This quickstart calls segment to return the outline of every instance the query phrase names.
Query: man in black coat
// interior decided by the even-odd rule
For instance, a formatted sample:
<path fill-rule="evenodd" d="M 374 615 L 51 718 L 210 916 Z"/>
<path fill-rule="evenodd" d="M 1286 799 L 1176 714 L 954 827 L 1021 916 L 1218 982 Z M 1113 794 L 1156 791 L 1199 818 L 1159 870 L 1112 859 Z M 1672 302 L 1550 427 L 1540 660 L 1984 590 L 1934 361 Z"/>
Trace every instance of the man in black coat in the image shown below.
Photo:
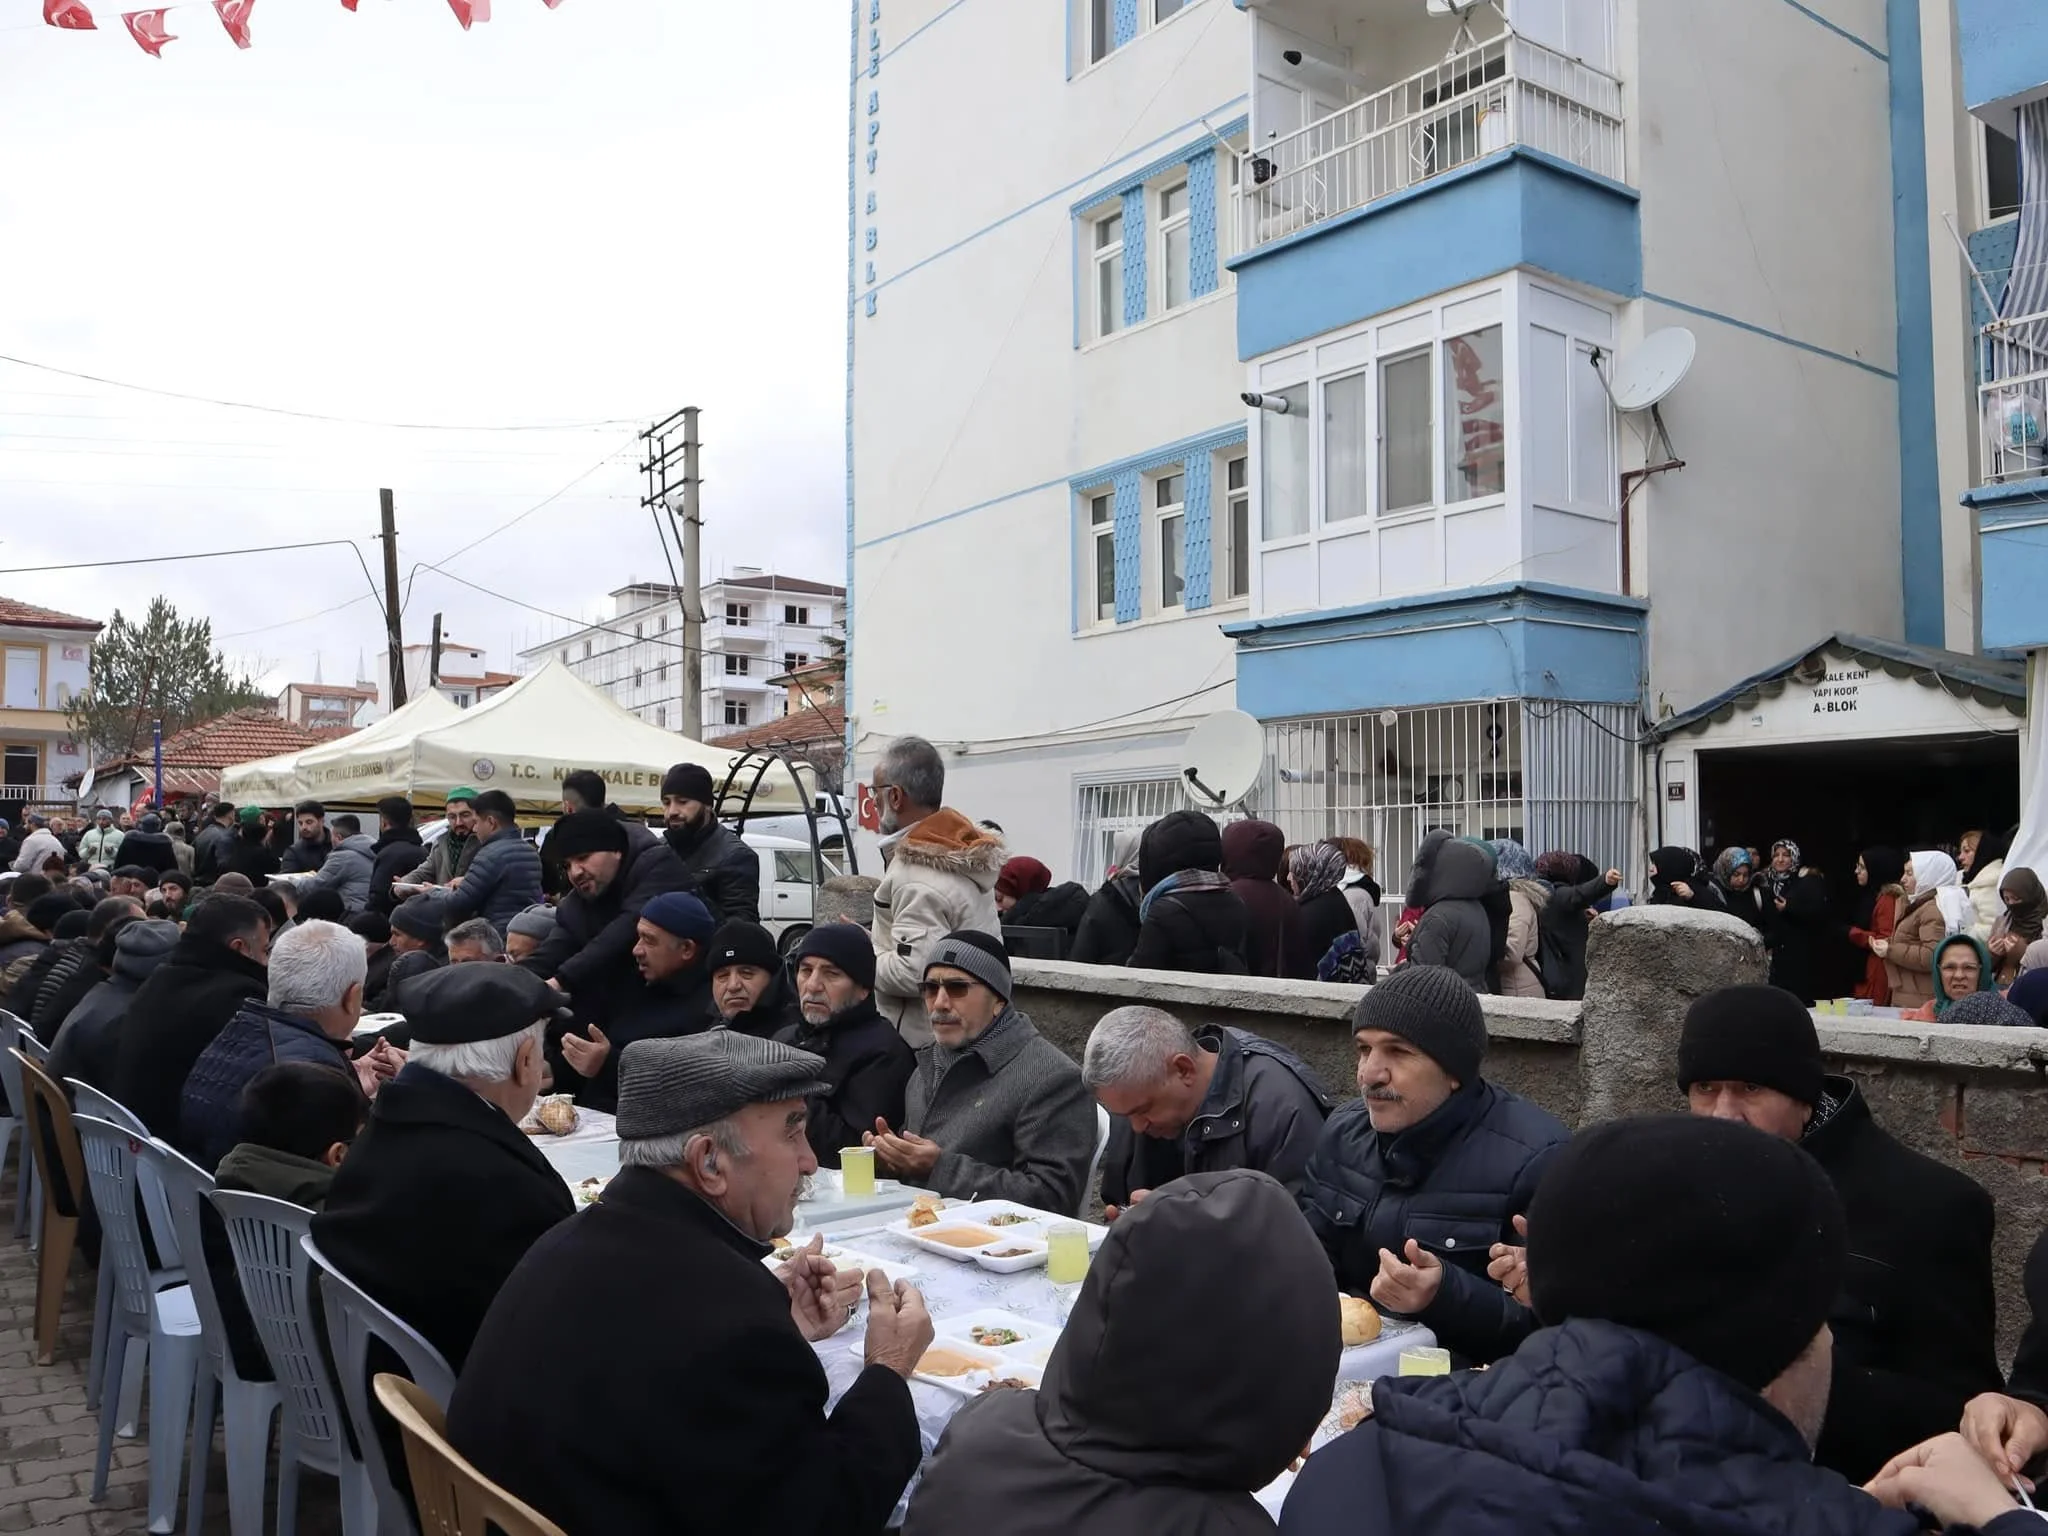
<path fill-rule="evenodd" d="M 197 834 L 194 844 L 194 860 L 193 879 L 201 886 L 209 885 L 229 867 L 226 860 L 234 845 L 237 809 L 231 802 L 219 801 L 211 808 L 204 825 Z"/>
<path fill-rule="evenodd" d="M 558 905 L 555 931 L 522 965 L 574 999 L 579 1021 L 604 1023 L 629 1001 L 642 985 L 631 953 L 638 940 L 638 919 L 647 902 L 663 892 L 685 890 L 689 879 L 674 851 L 648 829 L 598 810 L 580 810 L 561 818 L 549 838 L 548 850 L 559 855 L 572 892 Z"/>
<path fill-rule="evenodd" d="M 880 1014 L 872 999 L 875 969 L 872 947 L 865 933 L 853 924 L 831 923 L 812 928 L 793 955 L 800 1020 L 774 1037 L 822 1058 L 823 1089 L 810 1097 L 807 1136 L 820 1165 L 838 1169 L 841 1149 L 863 1145 L 863 1134 L 872 1131 L 878 1118 L 896 1126 L 904 1120 L 906 1087 L 916 1068 L 916 1056 L 894 1025 Z"/>
<path fill-rule="evenodd" d="M 723 1029 L 688 1038 L 638 1042 L 625 1053 L 618 1121 L 623 1168 L 594 1207 L 540 1239 L 502 1288 L 471 1350 L 448 1410 L 448 1439 L 478 1470 L 575 1536 L 661 1536 L 748 1531 L 878 1536 L 922 1455 L 908 1378 L 934 1334 L 921 1297 L 904 1281 L 892 1289 L 878 1271 L 869 1279 L 862 1371 L 828 1415 L 828 1378 L 812 1346 L 853 1319 L 861 1280 L 808 1250 L 769 1271 L 770 1241 L 791 1231 L 799 1182 L 817 1166 L 802 1132 L 805 1097 L 823 1087 L 817 1057 Z M 573 1317 L 578 1347 L 536 1358 L 536 1342 L 557 1336 Z M 605 1405 L 620 1405 L 599 1424 L 590 1417 Z"/>
<path fill-rule="evenodd" d="M 707 960 L 718 1024 L 758 1038 L 771 1038 L 801 1018 L 795 994 L 774 937 L 756 922 L 726 922 L 712 936 Z"/>
<path fill-rule="evenodd" d="M 305 800 L 297 804 L 294 810 L 296 841 L 282 851 L 278 868 L 280 873 L 311 873 L 320 870 L 333 845 L 333 840 L 325 824 L 326 811 L 319 801 Z"/>
<path fill-rule="evenodd" d="M 153 886 L 159 876 L 168 873 L 178 873 L 180 868 L 172 841 L 164 831 L 161 817 L 152 811 L 142 816 L 135 830 L 125 835 L 120 844 L 120 858 L 124 866 L 149 871 L 148 885 Z"/>
<path fill-rule="evenodd" d="M 402 985 L 397 999 L 411 1026 L 408 1063 L 376 1095 L 366 1127 L 341 1164 L 324 1208 L 313 1220 L 312 1235 L 326 1257 L 368 1293 L 424 1335 L 459 1373 L 492 1298 L 537 1238 L 575 1209 L 567 1184 L 518 1127 L 538 1096 L 542 1070 L 541 1026 L 560 999 L 535 978 L 514 966 L 478 964 L 442 968 Z"/>
<path fill-rule="evenodd" d="M 1138 939 L 1126 963 L 1129 967 L 1211 974 L 1245 974 L 1248 919 L 1245 907 L 1221 872 L 1222 840 L 1216 822 L 1196 811 L 1175 811 L 1146 827 L 1139 846 L 1139 882 L 1143 891 Z"/>
<path fill-rule="evenodd" d="M 106 976 L 105 957 L 99 951 L 100 942 L 116 923 L 144 916 L 144 905 L 134 897 L 105 897 L 91 909 L 83 935 L 52 943 L 15 985 L 9 1008 L 32 1026 L 46 1043 L 52 1041 L 72 1010 Z"/>
<path fill-rule="evenodd" d="M 1102 1170 L 1102 1198 L 1111 1212 L 1184 1175 L 1247 1167 L 1263 1171 L 1295 1194 L 1336 1100 L 1313 1071 L 1290 1051 L 1247 1031 L 1212 1025 L 1192 1034 L 1178 1018 L 1160 1009 L 1139 1005 L 1114 1009 L 1093 1027 L 1084 1053 L 1083 1081 L 1112 1119 Z"/>
<path fill-rule="evenodd" d="M 1834 1335 L 1832 1402 L 1815 1460 L 1859 1484 L 1869 1479 L 1893 1456 L 1957 1425 L 1971 1396 L 1999 1390 L 1991 1245 L 1995 1217 L 1992 1199 L 1977 1181 L 1906 1148 L 1878 1126 L 1853 1079 L 1826 1074 L 1812 1015 L 1794 995 L 1772 986 L 1736 986 L 1705 995 L 1688 1010 L 1679 1045 L 1678 1080 L 1693 1114 L 1740 1120 L 1805 1148 L 1828 1174 L 1846 1210 L 1850 1255 L 1847 1273 L 1830 1319 Z"/>
<path fill-rule="evenodd" d="M 635 1040 L 672 1037 L 698 1032 L 715 1022 L 705 950 L 714 928 L 711 915 L 697 895 L 669 891 L 650 900 L 640 913 L 632 956 L 642 981 L 641 990 L 628 996 L 605 1026 L 589 1022 L 586 1033 L 565 1032 L 558 1043 L 564 1069 L 555 1070 L 556 1088 L 575 1094 L 577 1104 L 610 1114 L 617 1106 L 619 1064 L 624 1049 Z"/>
<path fill-rule="evenodd" d="M 215 893 L 196 905 L 179 941 L 138 990 L 122 1022 L 111 1092 L 140 1118 L 153 1136 L 173 1140 L 179 1131 L 181 1091 L 195 1061 L 245 1002 L 265 997 L 271 921 L 262 906 L 245 897 Z"/>
<path fill-rule="evenodd" d="M 1330 1255 L 1341 1292 L 1370 1297 L 1383 1311 L 1424 1321 L 1451 1352 L 1475 1363 L 1487 1363 L 1513 1351 L 1536 1327 L 1534 1315 L 1487 1273 L 1492 1245 L 1519 1241 L 1513 1218 L 1526 1213 L 1548 1161 L 1570 1134 L 1555 1116 L 1480 1077 L 1487 1036 L 1478 997 L 1458 973 L 1444 967 L 1408 965 L 1368 989 L 1352 1017 L 1361 1097 L 1332 1113 L 1303 1178 L 1301 1208 Z"/>
<path fill-rule="evenodd" d="M 670 767 L 662 783 L 662 801 L 667 827 L 664 839 L 677 855 L 692 883 L 687 887 L 704 901 L 717 921 L 760 921 L 759 856 L 734 832 L 718 823 L 714 814 L 715 793 L 709 771 L 696 763 L 681 763 Z"/>
<path fill-rule="evenodd" d="M 380 835 L 372 849 L 372 872 L 365 910 L 387 915 L 396 904 L 392 890 L 392 881 L 409 873 L 426 858 L 420 836 L 414 825 L 413 805 L 404 796 L 393 796 L 377 801 L 377 809 L 380 821 Z"/>

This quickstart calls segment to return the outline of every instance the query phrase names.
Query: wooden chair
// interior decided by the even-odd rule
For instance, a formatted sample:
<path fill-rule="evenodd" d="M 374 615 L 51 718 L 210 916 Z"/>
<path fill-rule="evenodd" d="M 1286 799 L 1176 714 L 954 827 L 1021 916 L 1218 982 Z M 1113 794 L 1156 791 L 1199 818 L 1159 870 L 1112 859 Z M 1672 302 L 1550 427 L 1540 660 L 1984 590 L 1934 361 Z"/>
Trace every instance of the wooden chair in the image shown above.
<path fill-rule="evenodd" d="M 401 1428 L 422 1536 L 486 1536 L 491 1529 L 509 1536 L 566 1536 L 561 1528 L 487 1479 L 452 1447 L 445 1437 L 445 1416 L 430 1396 L 415 1384 L 391 1373 L 379 1373 L 373 1383 L 377 1399 Z"/>
<path fill-rule="evenodd" d="M 35 1316 L 36 1355 L 40 1366 L 54 1363 L 62 1304 L 76 1239 L 86 1174 L 82 1150 L 65 1093 L 36 1060 L 16 1045 L 9 1050 L 20 1070 L 23 1087 L 23 1120 L 42 1192 L 41 1241 Z"/>

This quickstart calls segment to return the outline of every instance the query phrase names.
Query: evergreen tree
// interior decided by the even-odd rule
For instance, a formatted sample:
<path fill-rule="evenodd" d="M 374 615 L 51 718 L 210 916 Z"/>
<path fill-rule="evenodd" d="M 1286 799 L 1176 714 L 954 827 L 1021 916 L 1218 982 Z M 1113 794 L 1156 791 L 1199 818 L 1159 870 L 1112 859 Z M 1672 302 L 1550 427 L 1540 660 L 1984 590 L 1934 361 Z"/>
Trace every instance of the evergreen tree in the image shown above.
<path fill-rule="evenodd" d="M 151 721 L 161 721 L 165 738 L 235 709 L 271 703 L 251 677 L 233 671 L 213 641 L 209 619 L 184 620 L 167 600 L 157 597 L 139 624 L 116 610 L 94 646 L 88 687 L 74 698 L 66 713 L 75 738 L 89 745 L 97 761 L 147 753 L 151 740 Z"/>

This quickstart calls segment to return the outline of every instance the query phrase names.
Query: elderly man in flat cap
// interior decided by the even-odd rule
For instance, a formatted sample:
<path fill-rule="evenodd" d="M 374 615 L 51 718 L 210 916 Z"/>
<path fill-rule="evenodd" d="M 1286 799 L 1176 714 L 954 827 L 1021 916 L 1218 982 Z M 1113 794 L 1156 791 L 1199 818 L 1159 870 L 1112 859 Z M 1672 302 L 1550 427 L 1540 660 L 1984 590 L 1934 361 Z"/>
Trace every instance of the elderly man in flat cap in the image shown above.
<path fill-rule="evenodd" d="M 636 1042 L 624 1051 L 617 1122 L 623 1167 L 598 1204 L 535 1244 L 493 1303 L 448 1410 L 449 1439 L 482 1472 L 575 1536 L 669 1536 L 692 1531 L 879 1533 L 920 1460 L 921 1442 L 907 1379 L 934 1335 L 922 1298 L 907 1283 L 840 1273 L 809 1248 L 770 1271 L 771 1241 L 790 1231 L 800 1181 L 817 1167 L 805 1136 L 806 1096 L 822 1089 L 823 1060 L 806 1052 L 723 1029 L 685 1038 Z M 811 1345 L 846 1325 L 866 1290 L 865 1369 L 829 1414 L 827 1377 Z M 536 1345 L 556 1334 L 572 1318 L 581 1347 L 543 1361 Z"/>
<path fill-rule="evenodd" d="M 419 1331 L 460 1371 L 485 1311 L 501 1285 L 538 1236 L 575 1210 L 568 1186 L 517 1125 L 534 1105 L 541 1084 L 543 1030 L 560 996 L 516 966 L 473 964 L 440 968 L 397 986 L 394 1000 L 409 1022 L 411 1049 L 405 1066 L 379 1090 L 368 1123 L 337 1172 L 326 1206 L 313 1222 L 313 1236 L 327 1258 L 371 1295 Z"/>
<path fill-rule="evenodd" d="M 674 851 L 650 829 L 599 809 L 582 809 L 562 817 L 550 831 L 545 854 L 560 861 L 571 889 L 556 907 L 556 928 L 521 965 L 572 997 L 578 1022 L 605 1024 L 638 993 L 642 983 L 632 954 L 638 939 L 638 921 L 647 903 L 661 893 L 686 889 L 689 879 Z"/>

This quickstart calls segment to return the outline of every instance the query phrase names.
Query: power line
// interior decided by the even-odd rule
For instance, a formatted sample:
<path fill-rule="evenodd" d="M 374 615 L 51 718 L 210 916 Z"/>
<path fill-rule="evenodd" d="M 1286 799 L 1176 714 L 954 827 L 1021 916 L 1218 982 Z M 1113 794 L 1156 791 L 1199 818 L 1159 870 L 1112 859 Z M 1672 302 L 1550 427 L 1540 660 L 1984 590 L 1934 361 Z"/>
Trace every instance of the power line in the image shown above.
<path fill-rule="evenodd" d="M 444 563 L 503 533 L 555 501 L 617 457 L 619 453 L 630 447 L 635 438 L 629 438 L 624 442 L 612 448 L 598 460 L 545 498 L 461 547 L 441 557 Z M 430 562 L 421 562 L 437 570 L 439 566 Z"/>
<path fill-rule="evenodd" d="M 397 430 L 465 432 L 520 432 L 576 430 L 638 424 L 629 418 L 608 418 L 577 422 L 482 425 L 389 421 L 335 415 L 220 398 L 159 388 L 63 368 L 1 353 L 0 361 L 54 375 L 165 398 L 303 420 Z"/>
<path fill-rule="evenodd" d="M 257 546 L 225 550 L 61 563 L 37 566 L 0 569 L 0 576 L 5 576 L 179 562 L 339 546 L 355 547 L 355 541 L 343 539 L 326 540 Z"/>

